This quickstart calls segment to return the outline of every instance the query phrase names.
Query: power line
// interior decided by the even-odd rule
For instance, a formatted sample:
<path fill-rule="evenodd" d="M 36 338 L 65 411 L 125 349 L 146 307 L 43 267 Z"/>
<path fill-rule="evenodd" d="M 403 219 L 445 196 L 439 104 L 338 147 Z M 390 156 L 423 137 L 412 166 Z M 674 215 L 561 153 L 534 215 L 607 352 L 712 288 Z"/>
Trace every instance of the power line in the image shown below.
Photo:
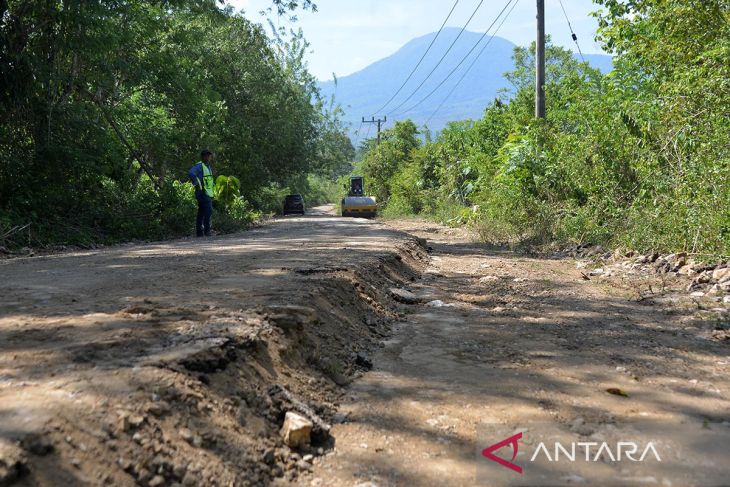
<path fill-rule="evenodd" d="M 433 95 L 458 69 L 477 47 L 488 34 L 489 32 L 509 6 L 513 0 L 508 0 L 498 15 L 480 38 L 459 62 L 437 86 L 417 103 L 401 113 L 406 113 L 411 111 Z"/>
<path fill-rule="evenodd" d="M 378 145 L 380 144 L 381 140 L 381 128 L 383 124 L 387 122 L 387 116 L 382 119 L 378 118 L 376 121 L 375 117 L 372 117 L 372 120 L 367 120 L 366 121 L 364 117 L 362 119 L 362 123 L 373 124 L 377 124 L 377 141 Z"/>
<path fill-rule="evenodd" d="M 429 98 L 448 81 L 451 77 L 468 58 L 488 34 L 491 29 L 499 19 L 512 2 L 514 0 L 508 0 L 508 1 L 491 24 L 480 38 L 460 61 L 436 87 L 418 102 L 401 113 L 406 113 L 411 111 L 417 107 L 422 103 Z M 493 35 L 484 47 L 489 44 L 494 36 Z"/>
<path fill-rule="evenodd" d="M 411 99 L 433 74 L 441 64 L 460 38 L 484 2 L 484 0 L 481 0 L 462 29 L 438 62 L 416 89 L 400 104 L 391 111 L 396 112 Z"/>
<path fill-rule="evenodd" d="M 563 4 L 562 0 L 559 0 L 560 5 L 565 17 L 567 23 L 571 32 L 572 38 L 576 45 L 581 58 L 582 62 L 586 63 L 585 62 L 578 40 L 578 38 L 573 29 L 570 21 L 566 11 Z"/>
<path fill-rule="evenodd" d="M 429 53 L 435 42 L 437 40 L 454 11 L 460 0 L 456 0 L 449 13 L 437 33 L 416 65 L 412 70 L 406 79 L 398 89 L 386 103 L 374 113 L 379 113 L 383 111 L 396 97 L 403 89 L 410 80 L 422 63 L 428 53 Z"/>
<path fill-rule="evenodd" d="M 355 132 L 357 135 L 357 137 L 354 145 L 357 146 L 361 138 L 361 136 L 360 131 L 362 127 L 364 122 L 362 120 L 360 124 L 360 125 L 356 131 Z"/>
<path fill-rule="evenodd" d="M 455 85 L 432 114 L 431 114 L 424 124 L 427 125 L 435 115 L 436 115 L 446 102 L 453 94 L 474 66 L 499 31 L 519 2 L 521 0 L 516 0 L 488 41 L 481 49 L 475 58 L 462 75 Z"/>

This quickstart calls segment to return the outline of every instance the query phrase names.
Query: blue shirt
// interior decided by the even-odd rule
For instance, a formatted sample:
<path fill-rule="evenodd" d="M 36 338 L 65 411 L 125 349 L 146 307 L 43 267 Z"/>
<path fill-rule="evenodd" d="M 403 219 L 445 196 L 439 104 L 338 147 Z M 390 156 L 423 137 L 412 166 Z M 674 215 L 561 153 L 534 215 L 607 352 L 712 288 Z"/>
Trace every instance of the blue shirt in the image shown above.
<path fill-rule="evenodd" d="M 196 164 L 189 170 L 188 175 L 193 185 L 195 186 L 196 190 L 200 190 L 203 183 L 203 176 L 202 161 Z M 206 164 L 207 167 L 212 171 L 210 164 Z"/>

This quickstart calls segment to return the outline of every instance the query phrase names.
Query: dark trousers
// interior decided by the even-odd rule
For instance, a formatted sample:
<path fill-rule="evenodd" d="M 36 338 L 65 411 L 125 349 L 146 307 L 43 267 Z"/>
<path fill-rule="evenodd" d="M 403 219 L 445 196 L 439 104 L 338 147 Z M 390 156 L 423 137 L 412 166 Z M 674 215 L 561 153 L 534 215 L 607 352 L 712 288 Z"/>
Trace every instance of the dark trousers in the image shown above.
<path fill-rule="evenodd" d="M 213 200 L 203 191 L 196 190 L 196 197 L 198 204 L 198 209 L 196 221 L 196 235 L 200 237 L 204 235 L 209 236 L 211 231 L 211 220 L 213 209 Z"/>

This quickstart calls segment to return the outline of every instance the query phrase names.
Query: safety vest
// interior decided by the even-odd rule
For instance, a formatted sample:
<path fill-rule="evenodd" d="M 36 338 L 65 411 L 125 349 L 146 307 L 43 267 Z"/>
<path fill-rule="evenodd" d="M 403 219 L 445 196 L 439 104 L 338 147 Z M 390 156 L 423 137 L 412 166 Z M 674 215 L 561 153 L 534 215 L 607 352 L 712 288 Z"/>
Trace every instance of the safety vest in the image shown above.
<path fill-rule="evenodd" d="M 206 164 L 202 162 L 197 163 L 202 166 L 203 179 L 202 183 L 198 179 L 198 188 L 204 191 L 211 199 L 214 195 L 214 180 L 212 172 Z"/>

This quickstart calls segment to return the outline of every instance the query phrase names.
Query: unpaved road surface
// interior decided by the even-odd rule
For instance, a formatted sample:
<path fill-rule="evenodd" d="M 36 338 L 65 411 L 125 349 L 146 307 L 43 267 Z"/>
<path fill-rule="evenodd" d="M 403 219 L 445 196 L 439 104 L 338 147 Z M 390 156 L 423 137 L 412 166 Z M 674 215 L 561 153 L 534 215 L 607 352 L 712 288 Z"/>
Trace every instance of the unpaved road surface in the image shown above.
<path fill-rule="evenodd" d="M 697 303 L 676 302 L 671 306 L 632 299 L 635 291 L 610 282 L 599 284 L 585 280 L 573 261 L 529 258 L 471 243 L 466 232 L 419 221 L 390 222 L 390 226 L 427 239 L 434 249 L 422 279 L 407 288 L 422 299 L 422 304 L 407 306 L 407 318 L 396 324 L 393 335 L 373 360 L 375 368 L 352 386 L 341 408 L 347 420 L 333 429 L 338 451 L 321 462 L 310 485 L 401 486 L 530 485 L 730 485 L 730 468 L 727 462 L 730 377 L 730 346 L 711 340 L 716 320 L 696 320 Z M 480 456 L 479 451 L 520 430 L 552 433 L 561 430 L 586 441 L 602 441 L 631 422 L 647 426 L 675 448 L 690 442 L 707 442 L 707 447 L 683 450 L 684 456 L 630 471 L 625 464 L 606 469 L 606 462 L 563 465 L 562 474 L 522 478 Z M 502 437 L 479 425 L 501 424 Z M 727 323 L 727 307 L 713 311 Z M 528 474 L 527 460 L 522 454 L 517 458 Z M 639 434 L 627 434 L 624 439 L 648 438 Z M 699 465 L 715 471 L 705 477 Z M 610 394 L 613 388 L 628 396 Z"/>
<path fill-rule="evenodd" d="M 730 348 L 711 337 L 718 322 L 697 316 L 698 302 L 637 302 L 620 282 L 585 281 L 572 260 L 532 258 L 472 243 L 467 233 L 420 221 L 378 222 L 332 217 L 325 208 L 305 217 L 278 219 L 242 235 L 195 239 L 0 262 L 0 485 L 331 485 L 335 486 L 518 485 L 527 477 L 505 477 L 478 453 L 500 439 L 489 425 L 527 432 L 553 427 L 586 439 L 605 438 L 631 421 L 652 422 L 696 443 L 680 461 L 642 465 L 638 471 L 605 462 L 564 466 L 557 484 L 614 485 L 726 485 L 691 468 L 698 455 L 711 475 L 722 469 L 723 448 L 712 448 L 713 440 L 727 443 Z M 290 409 L 308 416 L 316 422 L 312 447 L 293 451 L 283 444 L 278 430 Z M 394 299 L 391 288 L 411 291 L 416 300 Z M 727 319 L 724 309 L 715 309 L 717 320 Z M 547 473 L 541 484 L 557 485 Z M 514 462 L 527 465 L 523 452 Z"/>

